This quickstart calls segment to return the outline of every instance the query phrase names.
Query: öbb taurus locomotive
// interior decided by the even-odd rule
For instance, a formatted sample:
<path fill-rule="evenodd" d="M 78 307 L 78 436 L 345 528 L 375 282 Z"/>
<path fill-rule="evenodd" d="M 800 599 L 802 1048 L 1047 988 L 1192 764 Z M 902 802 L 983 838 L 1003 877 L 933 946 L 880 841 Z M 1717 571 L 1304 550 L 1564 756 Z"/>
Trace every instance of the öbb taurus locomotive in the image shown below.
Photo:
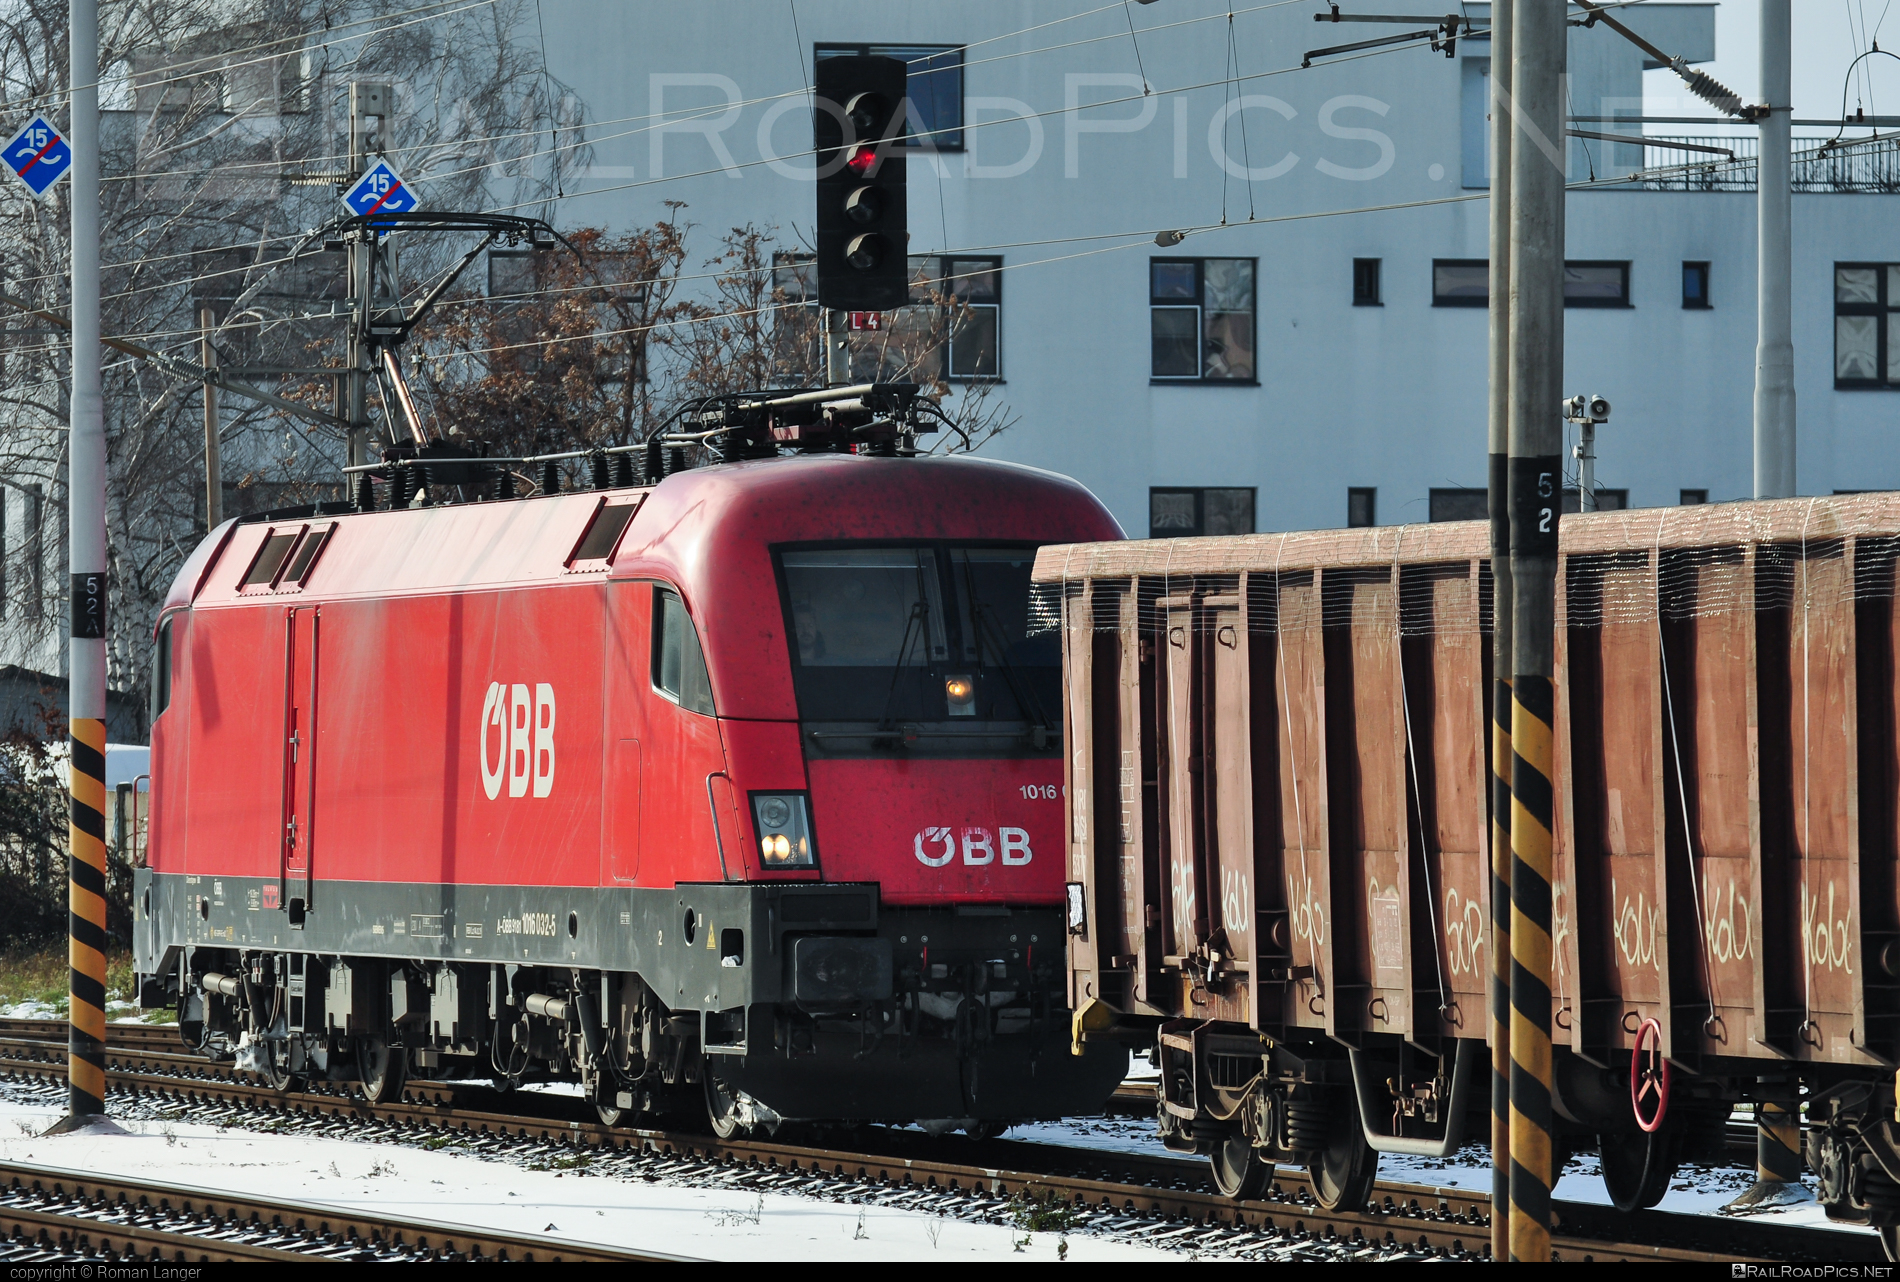
<path fill-rule="evenodd" d="M 1229 1193 L 1257 1189 L 1277 1161 L 1310 1164 L 1319 1200 L 1338 1207 L 1367 1197 L 1380 1151 L 1439 1154 L 1485 1135 L 1489 884 L 1490 585 L 1486 526 L 1477 523 L 1044 549 L 1035 579 L 1064 618 L 1071 993 L 1083 1036 L 1146 1042 L 1161 1066 L 1160 1127 L 1172 1146 L 1206 1154 Z M 1683 1156 L 1720 1147 L 1732 1104 L 1751 1100 L 1805 1115 L 1805 1156 L 1831 1216 L 1877 1225 L 1892 1253 L 1900 1220 L 1900 1132 L 1895 1121 L 1900 1013 L 1900 500 L 1869 495 L 1587 515 L 1563 521 L 1557 594 L 1552 1005 L 1555 1149 L 1595 1145 L 1612 1200 L 1625 1209 L 1655 1204 Z"/>
<path fill-rule="evenodd" d="M 675 471 L 651 485 L 602 488 L 527 498 L 250 520 L 221 527 L 189 558 L 157 620 L 151 853 L 135 887 L 138 968 L 147 1005 L 177 1005 L 186 1042 L 275 1079 L 357 1080 L 372 1098 L 394 1097 L 407 1074 L 578 1079 L 604 1119 L 703 1100 L 720 1133 L 785 1118 L 914 1120 L 981 1131 L 1103 1103 L 1127 1067 L 1116 1049 L 1074 1059 L 1063 987 L 1059 649 L 1025 620 L 1034 549 L 1051 541 L 1119 538 L 1114 521 L 1083 488 L 1049 472 L 964 458 L 892 457 L 822 450 Z"/>

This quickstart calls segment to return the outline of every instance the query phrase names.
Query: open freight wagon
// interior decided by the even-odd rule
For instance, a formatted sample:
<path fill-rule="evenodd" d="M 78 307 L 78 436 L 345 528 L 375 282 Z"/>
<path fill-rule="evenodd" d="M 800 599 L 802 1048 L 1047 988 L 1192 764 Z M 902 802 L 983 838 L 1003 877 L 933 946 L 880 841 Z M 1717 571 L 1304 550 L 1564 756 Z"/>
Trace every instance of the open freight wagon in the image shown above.
<path fill-rule="evenodd" d="M 1045 547 L 1035 567 L 1036 612 L 1064 644 L 1069 966 L 1077 1035 L 1152 1047 L 1160 1072 L 1159 1126 L 1170 1147 L 1209 1155 L 1221 1187 L 1238 1197 L 1262 1186 L 1276 1161 L 1308 1165 L 1329 1207 L 1364 1200 L 1381 1151 L 1440 1154 L 1488 1134 L 1490 575 L 1487 526 L 1474 523 Z M 1900 495 L 1882 494 L 1608 513 L 1563 519 L 1558 583 L 1553 1018 L 1558 1153 L 1596 1144 L 1612 1199 L 1626 1209 L 1659 1201 L 1679 1160 L 1718 1148 L 1735 1101 L 1806 1102 L 1805 1151 L 1831 1215 L 1880 1225 L 1891 1249 L 1900 1205 L 1895 1069 L 1900 1060 L 1900 820 L 1895 667 Z M 1632 1068 L 1666 1086 L 1666 1105 L 1632 1104 Z"/>

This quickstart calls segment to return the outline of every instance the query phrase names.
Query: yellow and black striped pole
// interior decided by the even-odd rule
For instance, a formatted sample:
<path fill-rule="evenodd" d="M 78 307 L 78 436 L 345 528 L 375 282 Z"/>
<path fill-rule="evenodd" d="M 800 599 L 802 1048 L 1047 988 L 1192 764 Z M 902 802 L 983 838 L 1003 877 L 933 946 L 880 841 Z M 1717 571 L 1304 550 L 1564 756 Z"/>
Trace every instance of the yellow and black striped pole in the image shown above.
<path fill-rule="evenodd" d="M 1491 1259 L 1508 1259 L 1510 1208 L 1509 1080 L 1510 974 L 1510 675 L 1512 671 L 1512 606 L 1508 477 L 1510 387 L 1510 177 L 1513 130 L 1506 128 L 1491 129 L 1488 288 L 1488 506 L 1492 581 L 1493 677 L 1490 736 L 1491 821 L 1489 1038 L 1492 1064 L 1492 1146 Z M 1505 121 L 1512 45 L 1512 3 L 1502 0 L 1491 9 L 1492 100 L 1490 108 L 1493 120 Z"/>
<path fill-rule="evenodd" d="M 1803 1167 L 1800 1120 L 1795 1103 L 1763 1100 L 1757 1106 L 1758 1140 L 1758 1184 L 1791 1185 L 1799 1183 Z"/>
<path fill-rule="evenodd" d="M 99 268 L 100 227 L 97 0 L 71 0 L 69 11 L 71 298 L 71 392 L 68 442 L 70 614 L 69 703 L 70 735 L 70 1114 L 59 1126 L 72 1127 L 104 1112 L 106 869 L 104 834 L 107 665 L 106 445 L 103 418 Z"/>
<path fill-rule="evenodd" d="M 1723 1208 L 1725 1213 L 1808 1201 L 1812 1197 L 1800 1182 L 1804 1163 L 1798 1098 L 1791 1083 L 1763 1078 L 1757 1083 L 1760 1094 L 1755 1108 L 1757 1124 L 1757 1181 Z"/>
<path fill-rule="evenodd" d="M 1512 602 L 1510 847 L 1512 854 L 1510 913 L 1510 1168 L 1509 1255 L 1514 1262 L 1549 1262 L 1552 1171 L 1551 1043 L 1555 596 L 1563 486 L 1561 401 L 1563 341 L 1564 196 L 1563 114 L 1567 11 L 1563 0 L 1515 0 L 1513 16 L 1510 101 L 1504 117 L 1512 129 L 1510 234 L 1509 497 Z"/>
<path fill-rule="evenodd" d="M 1550 1190 L 1553 1183 L 1551 1132 L 1551 858 L 1553 682 L 1544 674 L 1518 672 L 1513 681 L 1512 753 L 1511 1064 L 1511 1206 L 1510 1251 L 1513 1261 L 1549 1260 Z"/>
<path fill-rule="evenodd" d="M 1502 1260 L 1509 1258 L 1511 1144 L 1510 1140 L 1511 1014 L 1511 885 L 1513 857 L 1511 847 L 1511 683 L 1501 678 L 1494 683 L 1492 739 L 1492 797 L 1491 894 L 1492 922 L 1490 999 L 1492 1079 L 1492 1143 L 1493 1173 L 1491 1235 L 1492 1259 Z M 1503 662 L 1509 664 L 1509 622 L 1504 625 Z"/>
<path fill-rule="evenodd" d="M 105 1012 L 106 947 L 105 720 L 75 717 L 70 721 L 71 779 L 69 922 L 70 982 L 69 1079 L 71 1117 L 84 1118 L 104 1114 L 106 1017 Z"/>

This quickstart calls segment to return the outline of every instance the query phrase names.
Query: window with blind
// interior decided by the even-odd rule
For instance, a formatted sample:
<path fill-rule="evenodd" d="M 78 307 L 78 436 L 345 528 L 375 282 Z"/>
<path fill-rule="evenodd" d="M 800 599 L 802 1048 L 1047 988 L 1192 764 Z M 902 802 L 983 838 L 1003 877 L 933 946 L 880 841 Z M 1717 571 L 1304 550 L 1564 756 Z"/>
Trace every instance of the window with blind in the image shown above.
<path fill-rule="evenodd" d="M 1835 272 L 1835 386 L 1841 389 L 1875 389 L 1900 387 L 1900 345 L 1892 335 L 1896 313 L 1900 313 L 1900 263 L 1836 263 Z"/>

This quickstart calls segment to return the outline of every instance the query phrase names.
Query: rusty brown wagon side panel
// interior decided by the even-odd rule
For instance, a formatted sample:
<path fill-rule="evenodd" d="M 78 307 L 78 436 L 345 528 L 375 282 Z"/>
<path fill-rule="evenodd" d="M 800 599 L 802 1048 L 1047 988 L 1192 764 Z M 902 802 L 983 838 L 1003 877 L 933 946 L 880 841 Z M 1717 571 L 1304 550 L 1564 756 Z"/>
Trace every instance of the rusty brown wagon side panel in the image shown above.
<path fill-rule="evenodd" d="M 1485 764 L 1488 574 L 1486 527 L 1479 523 L 1045 548 L 1036 565 L 1037 590 L 1061 597 L 1068 673 L 1071 870 L 1087 912 L 1070 943 L 1075 997 L 1099 999 L 1124 1016 L 1212 1021 L 1283 1035 L 1302 1028 L 1352 1044 L 1389 1033 L 1428 1049 L 1444 1038 L 1485 1036 L 1488 822 Z M 1672 1056 L 1891 1066 L 1900 1056 L 1900 568 L 1900 496 L 1863 495 L 1566 517 L 1560 550 L 1554 1015 L 1558 1043 L 1602 1064 L 1627 1056 L 1640 1021 L 1656 1019 Z"/>

